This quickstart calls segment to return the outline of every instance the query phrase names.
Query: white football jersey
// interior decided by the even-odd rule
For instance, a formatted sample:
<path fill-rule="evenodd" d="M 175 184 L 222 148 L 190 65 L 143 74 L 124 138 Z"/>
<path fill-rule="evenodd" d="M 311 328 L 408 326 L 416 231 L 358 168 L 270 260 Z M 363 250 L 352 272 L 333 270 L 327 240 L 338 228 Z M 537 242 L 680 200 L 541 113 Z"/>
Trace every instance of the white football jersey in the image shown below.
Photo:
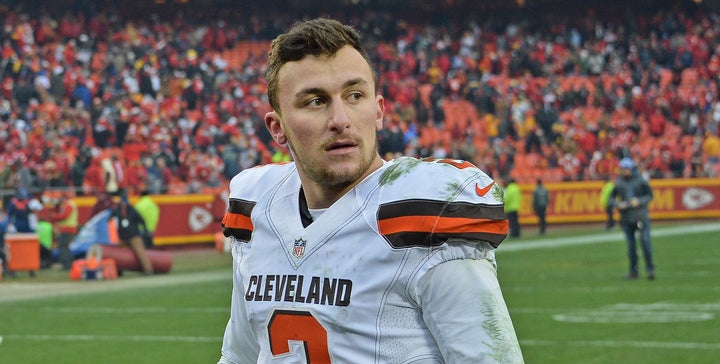
<path fill-rule="evenodd" d="M 469 163 L 455 160 L 422 160 L 405 157 L 388 162 L 343 196 L 307 227 L 303 227 L 299 205 L 301 183 L 294 163 L 259 166 L 240 173 L 231 181 L 228 210 L 222 222 L 225 234 L 233 238 L 234 282 L 231 316 L 226 329 L 220 363 L 425 363 L 466 362 L 471 363 L 522 362 L 519 345 L 495 276 L 494 248 L 506 237 L 507 227 L 502 201 L 502 189 L 487 175 Z"/>

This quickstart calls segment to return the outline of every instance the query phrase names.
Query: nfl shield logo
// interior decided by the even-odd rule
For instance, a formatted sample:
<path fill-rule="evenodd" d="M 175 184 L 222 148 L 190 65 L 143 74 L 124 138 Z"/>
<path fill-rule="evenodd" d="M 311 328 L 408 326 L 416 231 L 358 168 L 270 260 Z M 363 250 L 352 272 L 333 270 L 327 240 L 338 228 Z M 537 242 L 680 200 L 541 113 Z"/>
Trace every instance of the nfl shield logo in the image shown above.
<path fill-rule="evenodd" d="M 296 239 L 294 243 L 293 254 L 294 257 L 299 258 L 303 257 L 304 254 L 307 241 L 301 238 L 297 239 Z"/>

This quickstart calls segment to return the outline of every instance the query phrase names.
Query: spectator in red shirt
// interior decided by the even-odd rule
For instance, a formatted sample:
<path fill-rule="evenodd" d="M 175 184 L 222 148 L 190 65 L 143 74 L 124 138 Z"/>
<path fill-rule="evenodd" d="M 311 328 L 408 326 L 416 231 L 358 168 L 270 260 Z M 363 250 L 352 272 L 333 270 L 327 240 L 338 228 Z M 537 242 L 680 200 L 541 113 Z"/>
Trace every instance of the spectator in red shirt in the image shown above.
<path fill-rule="evenodd" d="M 127 185 L 128 189 L 131 194 L 138 194 L 145 188 L 147 181 L 147 172 L 145 168 L 139 159 L 136 160 L 129 160 L 125 175 Z"/>
<path fill-rule="evenodd" d="M 651 136 L 658 138 L 661 137 L 665 134 L 667 124 L 667 120 L 665 116 L 659 108 L 654 108 L 648 119 L 648 130 Z"/>
<path fill-rule="evenodd" d="M 122 150 L 124 158 L 127 162 L 133 161 L 140 160 L 142 154 L 149 152 L 149 148 L 147 144 L 142 142 L 136 134 L 126 134 L 126 140 L 122 147 Z"/>
<path fill-rule="evenodd" d="M 101 165 L 101 158 L 96 156 L 91 159 L 90 164 L 85 174 L 83 182 L 83 187 L 85 194 L 93 195 L 101 192 L 105 192 L 105 173 Z"/>

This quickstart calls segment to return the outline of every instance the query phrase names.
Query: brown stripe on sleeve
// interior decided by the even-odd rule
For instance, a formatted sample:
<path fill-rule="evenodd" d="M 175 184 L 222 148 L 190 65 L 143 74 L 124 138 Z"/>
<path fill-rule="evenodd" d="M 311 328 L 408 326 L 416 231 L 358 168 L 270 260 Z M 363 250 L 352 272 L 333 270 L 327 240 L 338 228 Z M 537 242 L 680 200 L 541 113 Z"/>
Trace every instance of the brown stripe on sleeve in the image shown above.
<path fill-rule="evenodd" d="M 226 236 L 232 236 L 241 241 L 249 241 L 253 230 L 253 225 L 250 217 L 252 210 L 255 206 L 255 202 L 236 199 L 230 199 L 228 211 L 225 214 L 222 221 L 223 233 Z"/>
<path fill-rule="evenodd" d="M 451 203 L 440 201 L 411 200 L 382 205 L 378 213 L 378 227 L 382 235 L 386 237 L 393 247 L 398 248 L 417 246 L 437 246 L 452 238 L 487 241 L 496 248 L 507 235 L 508 225 L 502 205 L 485 205 L 462 202 Z"/>

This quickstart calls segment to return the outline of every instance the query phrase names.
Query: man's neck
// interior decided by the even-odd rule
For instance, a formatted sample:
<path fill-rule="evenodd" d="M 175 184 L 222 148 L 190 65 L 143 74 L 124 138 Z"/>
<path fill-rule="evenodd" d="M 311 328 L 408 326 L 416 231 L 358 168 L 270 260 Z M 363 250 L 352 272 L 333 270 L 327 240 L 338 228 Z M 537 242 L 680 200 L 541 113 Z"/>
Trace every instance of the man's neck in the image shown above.
<path fill-rule="evenodd" d="M 303 190 L 304 188 L 308 208 L 313 209 L 328 208 L 356 185 L 360 181 L 356 181 L 346 185 L 328 187 L 326 186 L 320 186 L 316 184 L 303 184 Z"/>
<path fill-rule="evenodd" d="M 382 166 L 384 161 L 378 157 L 360 177 L 353 181 L 348 183 L 331 186 L 323 185 L 316 183 L 313 181 L 307 181 L 301 176 L 301 183 L 303 187 L 307 203 L 308 208 L 313 209 L 321 209 L 330 207 L 334 203 L 363 180 Z"/>

